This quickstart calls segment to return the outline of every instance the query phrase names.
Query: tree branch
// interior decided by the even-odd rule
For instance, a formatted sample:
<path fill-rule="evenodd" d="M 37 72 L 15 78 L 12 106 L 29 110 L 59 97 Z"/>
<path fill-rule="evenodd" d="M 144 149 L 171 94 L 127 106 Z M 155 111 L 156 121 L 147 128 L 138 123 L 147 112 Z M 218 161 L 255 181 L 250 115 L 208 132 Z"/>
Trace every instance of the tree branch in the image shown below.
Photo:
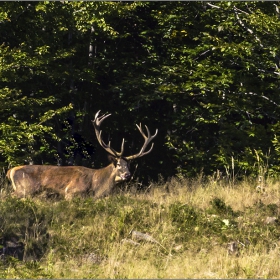
<path fill-rule="evenodd" d="M 258 41 L 261 47 L 263 48 L 263 46 L 259 38 L 255 35 L 254 34 L 253 30 L 252 30 L 245 25 L 239 17 L 238 12 L 236 12 L 240 9 L 237 9 L 234 5 L 234 10 L 237 20 L 241 26 L 245 29 L 251 34 L 255 37 L 256 41 Z"/>
<path fill-rule="evenodd" d="M 207 2 L 206 4 L 211 7 L 214 8 L 220 9 L 220 7 L 209 3 Z"/>

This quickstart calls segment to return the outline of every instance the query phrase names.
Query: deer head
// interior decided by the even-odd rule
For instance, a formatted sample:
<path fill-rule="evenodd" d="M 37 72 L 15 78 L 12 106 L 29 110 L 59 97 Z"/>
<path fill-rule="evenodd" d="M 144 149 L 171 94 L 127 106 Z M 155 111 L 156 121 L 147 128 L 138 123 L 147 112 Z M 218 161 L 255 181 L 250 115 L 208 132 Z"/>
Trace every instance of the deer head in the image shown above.
<path fill-rule="evenodd" d="M 156 129 L 155 135 L 151 135 L 149 130 L 147 126 L 145 126 L 147 132 L 147 136 L 143 131 L 141 125 L 136 125 L 144 139 L 144 143 L 142 147 L 138 153 L 133 155 L 124 157 L 123 155 L 124 151 L 124 145 L 125 139 L 122 140 L 121 149 L 119 153 L 111 147 L 110 140 L 107 145 L 102 139 L 101 134 L 102 136 L 102 130 L 100 130 L 101 123 L 108 117 L 112 114 L 106 114 L 99 116 L 100 111 L 98 111 L 95 116 L 95 119 L 92 121 L 94 126 L 97 139 L 100 145 L 114 158 L 113 161 L 115 165 L 119 170 L 119 176 L 122 180 L 126 180 L 130 177 L 130 173 L 128 170 L 128 162 L 132 160 L 146 155 L 152 151 L 154 143 L 152 143 L 150 149 L 146 151 L 149 144 L 157 135 L 158 129 Z"/>

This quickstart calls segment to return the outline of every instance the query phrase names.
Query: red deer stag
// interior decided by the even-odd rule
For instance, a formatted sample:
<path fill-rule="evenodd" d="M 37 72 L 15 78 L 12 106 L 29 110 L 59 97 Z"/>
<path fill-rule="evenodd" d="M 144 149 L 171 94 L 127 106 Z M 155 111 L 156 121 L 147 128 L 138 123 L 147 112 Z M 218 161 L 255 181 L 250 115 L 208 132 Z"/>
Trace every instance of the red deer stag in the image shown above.
<path fill-rule="evenodd" d="M 98 142 L 111 156 L 113 162 L 106 167 L 99 169 L 92 169 L 80 166 L 58 166 L 28 165 L 15 167 L 7 171 L 7 177 L 11 182 L 16 196 L 21 197 L 31 196 L 44 191 L 51 191 L 64 196 L 68 200 L 72 199 L 75 195 L 85 195 L 91 192 L 95 198 L 110 194 L 116 183 L 129 179 L 131 175 L 129 171 L 129 161 L 143 156 L 151 152 L 153 148 L 153 142 L 149 150 L 146 150 L 150 142 L 154 139 L 157 134 L 158 130 L 156 130 L 155 134 L 151 135 L 146 125 L 147 135 L 142 131 L 141 124 L 137 127 L 144 139 L 144 143 L 139 153 L 126 157 L 123 156 L 124 148 L 124 139 L 123 139 L 120 152 L 116 152 L 109 144 L 105 144 L 101 137 L 101 133 L 100 126 L 104 119 L 110 116 L 111 114 L 99 116 L 100 111 L 98 111 L 95 116 L 93 123 Z"/>

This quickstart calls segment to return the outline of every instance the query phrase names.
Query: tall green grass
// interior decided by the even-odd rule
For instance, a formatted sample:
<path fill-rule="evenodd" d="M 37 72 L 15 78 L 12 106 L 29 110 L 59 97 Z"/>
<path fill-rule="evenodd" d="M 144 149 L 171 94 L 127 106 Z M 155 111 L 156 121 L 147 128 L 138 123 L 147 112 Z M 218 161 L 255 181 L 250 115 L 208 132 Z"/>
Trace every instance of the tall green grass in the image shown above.
<path fill-rule="evenodd" d="M 206 178 L 202 175 L 194 180 L 173 178 L 166 182 L 152 183 L 147 191 L 136 191 L 136 186 L 99 200 L 76 198 L 69 202 L 64 200 L 38 198 L 18 199 L 11 196 L 8 191 L 10 187 L 5 184 L 2 188 L 0 200 L 0 239 L 3 243 L 12 239 L 22 243 L 25 249 L 22 260 L 9 256 L 2 257 L 0 261 L 0 278 L 7 278 L 280 278 L 280 261 L 279 224 L 277 219 L 279 215 L 279 181 L 266 181 L 266 187 L 260 191 L 255 180 L 234 181 L 234 185 L 222 180 L 210 177 Z M 133 231 L 149 234 L 155 241 L 132 239 Z"/>

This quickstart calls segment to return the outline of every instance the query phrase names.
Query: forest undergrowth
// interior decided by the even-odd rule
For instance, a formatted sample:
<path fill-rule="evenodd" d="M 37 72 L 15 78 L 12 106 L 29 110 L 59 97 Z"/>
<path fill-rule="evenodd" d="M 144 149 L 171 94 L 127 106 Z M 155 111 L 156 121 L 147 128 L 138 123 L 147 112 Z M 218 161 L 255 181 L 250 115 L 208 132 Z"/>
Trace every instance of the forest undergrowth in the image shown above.
<path fill-rule="evenodd" d="M 71 201 L 55 198 L 36 198 L 16 199 L 10 193 L 10 186 L 3 179 L 0 200 L 0 278 L 214 278 L 280 278 L 279 209 L 279 180 L 269 180 L 260 183 L 253 179 L 245 178 L 241 181 L 217 180 L 216 176 L 208 177 L 200 176 L 195 179 L 173 178 L 165 182 L 151 183 L 145 191 L 137 191 L 137 183 L 130 183 L 128 187 L 106 198 L 95 200 L 91 198 L 76 198 Z"/>

